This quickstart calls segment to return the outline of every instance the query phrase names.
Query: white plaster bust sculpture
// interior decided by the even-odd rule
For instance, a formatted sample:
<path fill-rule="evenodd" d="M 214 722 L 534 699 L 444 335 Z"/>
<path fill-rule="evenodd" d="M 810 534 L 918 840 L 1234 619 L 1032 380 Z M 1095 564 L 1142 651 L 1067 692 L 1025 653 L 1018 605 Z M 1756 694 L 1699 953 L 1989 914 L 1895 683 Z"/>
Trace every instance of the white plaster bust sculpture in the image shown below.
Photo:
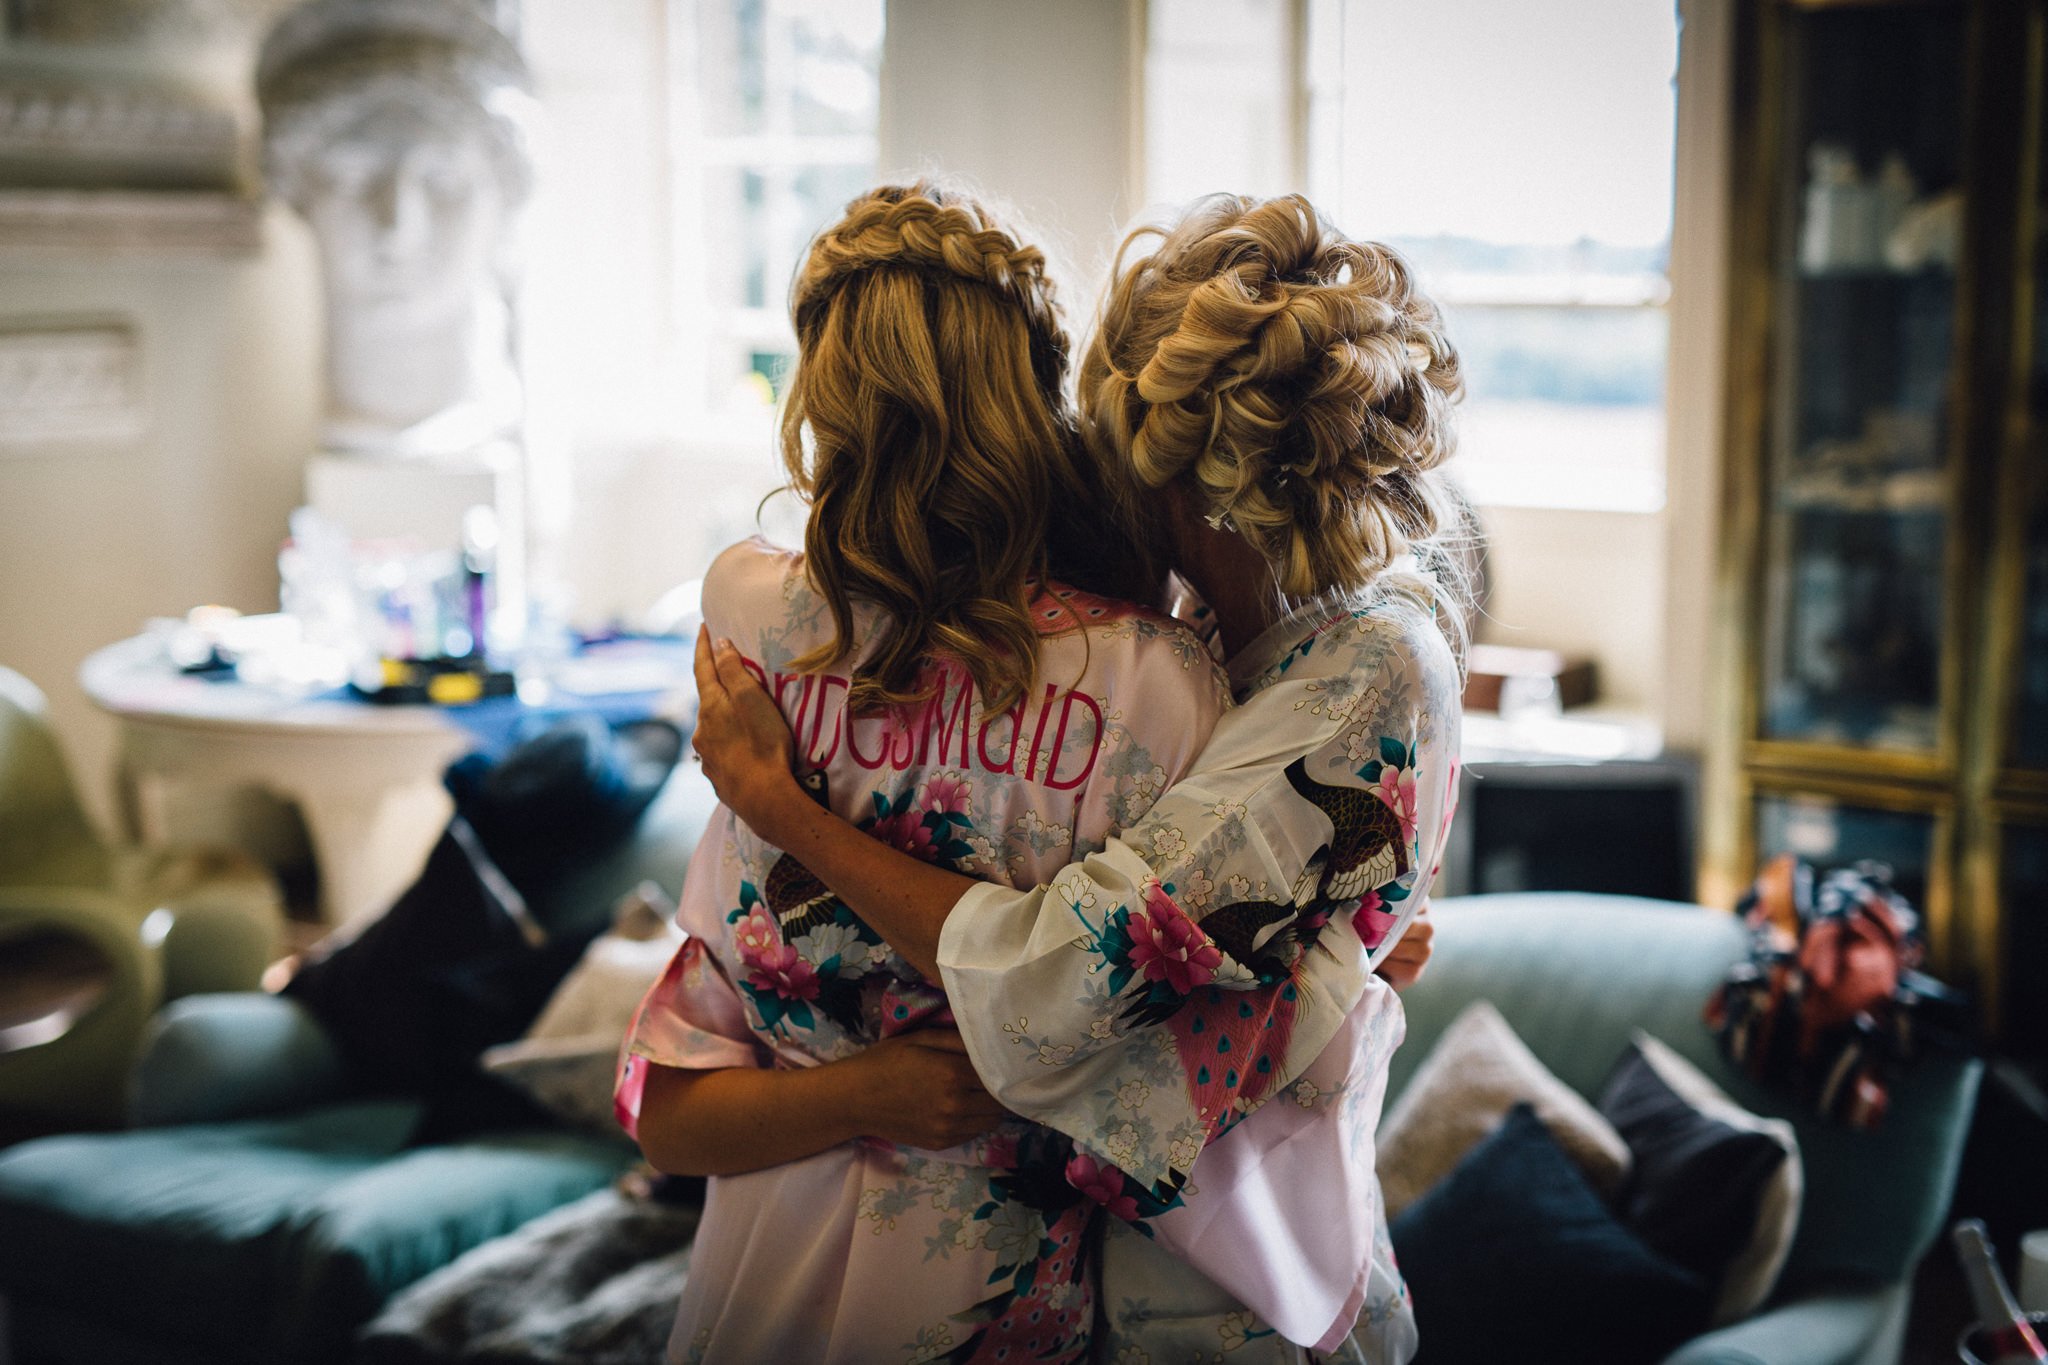
<path fill-rule="evenodd" d="M 327 300 L 327 407 L 323 438 L 331 450 L 430 456 L 466 453 L 511 430 L 522 402 L 509 325 L 512 226 L 530 187 L 531 80 L 517 48 L 470 0 L 313 0 L 285 15 L 264 43 L 256 83 L 263 112 L 266 168 L 273 189 L 309 222 L 319 245 Z"/>

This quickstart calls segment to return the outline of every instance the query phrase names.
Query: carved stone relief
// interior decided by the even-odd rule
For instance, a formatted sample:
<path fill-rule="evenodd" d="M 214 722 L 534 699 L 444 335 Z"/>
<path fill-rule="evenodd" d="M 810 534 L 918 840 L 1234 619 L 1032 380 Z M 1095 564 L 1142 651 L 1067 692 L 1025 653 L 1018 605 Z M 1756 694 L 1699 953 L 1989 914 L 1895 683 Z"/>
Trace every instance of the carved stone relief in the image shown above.
<path fill-rule="evenodd" d="M 42 450 L 51 442 L 126 441 L 140 434 L 145 417 L 140 355 L 134 331 L 120 324 L 82 324 L 0 330 L 0 455 Z"/>

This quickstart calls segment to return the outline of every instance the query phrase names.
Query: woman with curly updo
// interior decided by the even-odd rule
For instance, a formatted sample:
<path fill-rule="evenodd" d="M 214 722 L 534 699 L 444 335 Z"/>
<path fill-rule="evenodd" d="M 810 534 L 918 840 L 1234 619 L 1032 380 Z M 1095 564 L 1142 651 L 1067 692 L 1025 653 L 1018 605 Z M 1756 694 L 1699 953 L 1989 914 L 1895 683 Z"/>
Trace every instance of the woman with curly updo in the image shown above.
<path fill-rule="evenodd" d="M 1099 1359 L 1300 1361 L 1309 1353 L 1402 1361 L 1414 1350 L 1413 1316 L 1387 1244 L 1372 1156 L 1388 1061 L 1405 1028 L 1398 1000 L 1374 969 L 1389 962 L 1432 878 L 1454 804 L 1464 601 L 1440 576 L 1458 507 L 1436 470 L 1451 453 L 1460 365 L 1437 312 L 1395 252 L 1338 234 L 1303 199 L 1212 197 L 1125 242 L 1079 380 L 1085 436 L 1105 462 L 1145 488 L 1172 563 L 1211 611 L 1238 705 L 1219 721 L 1194 767 L 1118 837 L 1021 891 L 904 860 L 805 799 L 783 717 L 723 643 L 700 648 L 698 750 L 722 797 L 756 832 L 794 853 L 912 964 L 945 987 L 976 1072 L 1002 1105 L 1072 1140 L 1067 1180 L 1102 1205 Z"/>
<path fill-rule="evenodd" d="M 1012 889 L 1034 886 L 1144 813 L 1165 783 L 1185 773 L 1229 697 L 1202 642 L 1170 618 L 1118 600 L 1158 591 L 1124 507 L 1079 440 L 1063 395 L 1069 349 L 1042 258 L 967 197 L 922 182 L 863 195 L 814 242 L 791 291 L 798 352 L 781 433 L 791 485 L 810 505 L 803 554 L 752 541 L 724 551 L 706 575 L 702 608 L 739 674 L 760 680 L 801 738 L 804 799 L 861 840 Z M 620 1116 L 659 1170 L 711 1177 L 670 1355 L 731 1365 L 1085 1359 L 1096 1314 L 1089 1229 L 1099 1207 L 1065 1178 L 1075 1146 L 1058 1132 L 1008 1117 L 977 1079 L 945 996 L 786 849 L 719 812 L 695 854 L 677 918 L 689 937 L 643 1003 L 628 1039 L 618 1090 Z"/>

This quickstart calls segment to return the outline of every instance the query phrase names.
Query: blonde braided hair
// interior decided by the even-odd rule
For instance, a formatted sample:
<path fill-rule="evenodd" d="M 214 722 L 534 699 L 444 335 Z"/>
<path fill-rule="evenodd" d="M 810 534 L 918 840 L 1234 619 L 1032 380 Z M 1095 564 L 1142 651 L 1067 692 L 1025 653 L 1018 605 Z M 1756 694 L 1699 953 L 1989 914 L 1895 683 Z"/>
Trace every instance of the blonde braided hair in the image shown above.
<path fill-rule="evenodd" d="M 1457 498 L 1431 474 L 1454 450 L 1453 406 L 1463 392 L 1458 359 L 1435 304 L 1416 288 L 1407 264 L 1390 247 L 1346 239 L 1297 194 L 1265 201 L 1221 194 L 1197 201 L 1173 225 L 1134 231 L 1120 249 L 1099 326 L 1081 367 L 1083 420 L 1146 487 L 1182 480 L 1212 523 L 1228 522 L 1270 561 L 1279 589 L 1295 596 L 1364 587 L 1401 552 L 1457 522 Z M 1132 247 L 1154 237 L 1156 249 L 1133 259 Z"/>
<path fill-rule="evenodd" d="M 934 654 L 956 657 L 969 671 L 988 710 L 1010 706 L 1033 681 L 1039 634 L 1027 609 L 1027 580 L 1054 570 L 1090 589 L 1131 592 L 1125 583 L 1086 581 L 1130 535 L 1105 523 L 1124 500 L 1105 496 L 1102 471 L 1091 463 L 1063 397 L 1070 348 L 1043 253 L 1002 229 L 983 206 L 959 191 L 923 181 L 876 189 L 850 203 L 843 218 L 816 238 L 793 283 L 791 308 L 800 349 L 781 426 L 782 455 L 794 489 L 812 504 L 805 537 L 807 573 L 832 612 L 835 640 L 795 660 L 794 668 L 813 671 L 845 658 L 854 639 L 852 603 L 869 601 L 884 613 L 873 648 L 853 664 L 848 703 L 858 709 L 916 700 L 926 690 L 925 667 Z"/>

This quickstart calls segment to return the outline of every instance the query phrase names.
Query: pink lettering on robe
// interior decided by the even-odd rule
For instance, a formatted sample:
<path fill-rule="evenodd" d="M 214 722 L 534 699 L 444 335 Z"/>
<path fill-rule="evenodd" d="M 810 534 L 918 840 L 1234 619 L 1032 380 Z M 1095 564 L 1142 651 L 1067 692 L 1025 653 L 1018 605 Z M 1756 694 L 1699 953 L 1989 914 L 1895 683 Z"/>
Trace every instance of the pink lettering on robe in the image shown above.
<path fill-rule="evenodd" d="M 1052 758 L 1043 777 L 1044 784 L 1055 790 L 1071 790 L 1081 785 L 1093 772 L 1100 750 L 1103 731 L 1103 721 L 1099 704 L 1087 693 L 1069 690 L 1062 700 L 1060 720 L 1053 740 Z M 1056 774 L 1058 765 L 1065 754 L 1065 742 L 1072 713 L 1077 705 L 1086 708 L 1092 719 L 1093 731 L 1086 747 L 1079 771 L 1069 778 L 1059 778 Z"/>
<path fill-rule="evenodd" d="M 985 718 L 981 726 L 977 742 L 977 750 L 982 769 L 991 773 L 1014 774 L 1016 750 L 1023 723 L 1024 703 L 1021 699 L 1012 708 L 995 716 Z M 991 726 L 1004 719 L 1010 721 L 1010 733 L 1007 750 L 1002 763 L 998 764 L 989 755 L 989 733 Z"/>
<path fill-rule="evenodd" d="M 943 680 L 926 703 L 920 717 L 920 739 L 917 757 L 918 764 L 934 763 L 942 767 L 952 763 L 964 767 L 970 765 L 973 734 L 973 691 L 969 677 L 962 670 L 948 668 Z M 954 743 L 957 738 L 957 753 L 954 757 Z M 950 708 L 945 704 L 950 695 Z M 934 735 L 937 742 L 933 753 Z"/>
<path fill-rule="evenodd" d="M 849 754 L 860 767 L 871 770 L 879 769 L 888 760 L 889 736 L 885 725 L 871 717 L 861 719 L 843 717 L 841 722 Z M 873 753 L 862 752 L 860 740 L 864 730 L 878 742 Z"/>
<path fill-rule="evenodd" d="M 1031 752 L 1025 768 L 1026 779 L 1043 780 L 1037 770 L 1040 747 L 1056 690 L 1053 685 L 1047 684 L 1044 691 L 1044 697 L 1039 706 L 1037 721 L 1033 737 Z"/>
<path fill-rule="evenodd" d="M 904 771 L 913 766 L 976 766 L 989 774 L 1016 775 L 1018 753 L 1027 724 L 1032 736 L 1022 776 L 1054 790 L 1069 791 L 1081 786 L 1093 774 L 1105 727 L 1100 702 L 1087 692 L 1046 684 L 1037 700 L 1022 699 L 1005 711 L 984 716 L 977 735 L 974 687 L 964 671 L 947 668 L 928 698 L 914 710 L 855 718 L 847 716 L 844 700 L 851 681 L 837 674 L 768 673 L 757 661 L 742 656 L 742 665 L 768 689 L 812 765 L 824 767 L 835 757 L 842 739 L 852 760 L 863 769 Z M 1078 737 L 1077 718 L 1090 726 L 1088 743 L 1072 758 L 1072 771 L 1062 776 L 1070 731 Z M 992 753 L 991 730 L 1007 722 L 1007 734 L 996 732 L 1002 756 Z M 1052 746 L 1045 747 L 1049 724 Z"/>
<path fill-rule="evenodd" d="M 819 675 L 811 718 L 810 736 L 804 747 L 812 764 L 821 768 L 829 765 L 837 753 L 845 718 L 843 701 L 835 708 L 831 703 L 832 690 L 836 687 L 843 697 L 849 685 L 847 679 L 830 675 Z M 832 729 L 829 746 L 821 750 L 819 744 L 821 725 L 827 710 L 832 714 Z"/>

